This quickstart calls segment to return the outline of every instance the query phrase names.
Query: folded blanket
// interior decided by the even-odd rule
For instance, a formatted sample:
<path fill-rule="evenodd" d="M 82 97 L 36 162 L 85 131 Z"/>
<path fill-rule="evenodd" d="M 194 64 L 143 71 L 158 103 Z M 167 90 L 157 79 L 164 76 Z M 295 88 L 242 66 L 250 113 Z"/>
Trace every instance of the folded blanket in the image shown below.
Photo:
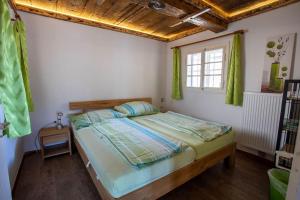
<path fill-rule="evenodd" d="M 112 119 L 106 120 L 102 122 L 93 124 L 92 126 L 100 136 L 106 137 L 120 153 L 121 155 L 129 161 L 129 163 L 136 167 L 140 168 L 144 166 L 148 165 L 160 160 L 170 157 L 175 154 L 180 152 L 187 148 L 187 145 L 180 141 L 168 138 L 152 130 L 142 126 L 133 121 L 126 118 L 121 118 L 117 119 Z"/>
<path fill-rule="evenodd" d="M 232 127 L 224 125 L 218 123 L 205 121 L 184 115 L 172 112 L 168 111 L 170 112 L 165 113 L 161 113 L 154 115 L 149 116 L 144 120 L 148 120 L 154 123 L 156 123 L 169 128 L 172 129 L 182 132 L 186 134 L 193 134 L 198 136 L 204 140 L 205 141 L 210 141 L 230 131 Z"/>

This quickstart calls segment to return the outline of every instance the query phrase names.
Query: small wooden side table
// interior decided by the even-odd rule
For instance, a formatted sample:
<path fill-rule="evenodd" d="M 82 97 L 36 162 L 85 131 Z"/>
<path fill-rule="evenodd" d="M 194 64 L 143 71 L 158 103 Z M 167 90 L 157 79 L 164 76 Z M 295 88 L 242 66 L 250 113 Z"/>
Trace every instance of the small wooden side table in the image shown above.
<path fill-rule="evenodd" d="M 65 127 L 61 129 L 57 129 L 56 127 L 44 128 L 43 127 L 40 131 L 39 138 L 41 149 L 42 158 L 44 159 L 50 157 L 54 156 L 68 153 L 72 156 L 71 137 L 70 130 L 68 126 L 65 126 Z"/>

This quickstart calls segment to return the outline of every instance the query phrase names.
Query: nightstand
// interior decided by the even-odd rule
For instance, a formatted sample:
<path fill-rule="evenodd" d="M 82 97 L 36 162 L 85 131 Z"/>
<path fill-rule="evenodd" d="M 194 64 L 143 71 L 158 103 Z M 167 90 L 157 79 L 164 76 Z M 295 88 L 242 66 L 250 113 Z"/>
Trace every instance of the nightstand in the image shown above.
<path fill-rule="evenodd" d="M 42 128 L 40 131 L 39 138 L 41 149 L 42 158 L 44 159 L 50 157 L 54 156 L 69 153 L 71 156 L 72 154 L 71 141 L 70 130 L 68 126 L 65 126 L 65 127 L 61 129 L 57 129 L 56 127 L 46 128 Z"/>

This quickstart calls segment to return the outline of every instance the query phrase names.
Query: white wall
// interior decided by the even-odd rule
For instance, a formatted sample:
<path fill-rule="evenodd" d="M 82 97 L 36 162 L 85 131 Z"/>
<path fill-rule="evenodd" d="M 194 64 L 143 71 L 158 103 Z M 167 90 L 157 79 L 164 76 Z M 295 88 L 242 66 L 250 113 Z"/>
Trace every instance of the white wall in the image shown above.
<path fill-rule="evenodd" d="M 23 138 L 15 138 L 9 139 L 11 138 L 4 137 L 4 142 L 6 154 L 6 162 L 8 166 L 9 176 L 11 189 L 13 189 L 16 179 L 23 157 L 24 153 L 23 144 Z"/>
<path fill-rule="evenodd" d="M 248 30 L 244 37 L 244 45 L 245 63 L 244 67 L 245 79 L 245 91 L 255 91 L 259 93 L 264 63 L 264 57 L 265 45 L 267 37 L 277 35 L 288 33 L 297 33 L 298 37 L 300 33 L 300 3 L 295 3 L 295 4 L 274 10 L 269 12 L 232 23 L 226 32 L 219 33 L 223 34 L 237 30 L 242 29 Z M 225 98 L 224 93 L 202 92 L 189 89 L 185 87 L 185 83 L 183 80 L 183 90 L 184 100 L 180 101 L 175 101 L 171 100 L 172 75 L 172 52 L 170 48 L 177 45 L 184 44 L 216 36 L 219 35 L 208 31 L 202 33 L 196 34 L 167 44 L 166 51 L 167 58 L 166 81 L 165 101 L 164 106 L 172 110 L 210 120 L 231 124 L 237 133 L 241 128 L 241 122 L 242 108 L 230 106 L 225 104 Z M 298 38 L 296 45 L 296 50 L 294 68 L 293 78 L 300 78 L 300 41 Z M 195 44 L 195 45 L 184 47 L 182 49 L 183 54 L 193 49 L 201 48 L 201 44 Z M 231 38 L 225 38 L 223 39 L 214 41 L 214 43 L 226 43 Z M 185 64 L 182 64 L 183 78 L 184 79 Z"/>
<path fill-rule="evenodd" d="M 31 86 L 36 111 L 31 114 L 33 133 L 29 136 L 25 137 L 25 151 L 34 150 L 34 139 L 39 129 L 46 124 L 55 120 L 57 111 L 62 111 L 68 114 L 68 102 L 72 101 L 119 98 L 140 97 L 152 97 L 155 104 L 159 104 L 161 93 L 160 87 L 163 83 L 161 82 L 165 59 L 165 43 L 131 35 L 53 19 L 26 13 L 21 13 L 22 18 L 26 24 Z"/>

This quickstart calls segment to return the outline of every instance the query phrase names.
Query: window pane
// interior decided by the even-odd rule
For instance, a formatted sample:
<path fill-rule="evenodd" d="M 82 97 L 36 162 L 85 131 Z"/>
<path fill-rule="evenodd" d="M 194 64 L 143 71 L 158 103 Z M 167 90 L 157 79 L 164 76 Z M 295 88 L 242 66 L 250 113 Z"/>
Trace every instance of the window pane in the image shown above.
<path fill-rule="evenodd" d="M 192 75 L 192 66 L 187 66 L 187 75 L 190 76 Z"/>
<path fill-rule="evenodd" d="M 199 65 L 193 65 L 192 71 L 192 75 L 200 76 L 201 66 Z"/>
<path fill-rule="evenodd" d="M 222 79 L 221 75 L 217 76 L 204 76 L 204 87 L 209 88 L 220 88 L 222 85 Z"/>
<path fill-rule="evenodd" d="M 193 76 L 192 79 L 192 87 L 200 87 L 200 76 Z"/>
<path fill-rule="evenodd" d="M 223 48 L 219 48 L 221 49 L 210 50 L 206 51 L 205 54 L 205 61 L 206 63 L 211 62 L 221 62 L 223 58 Z"/>
<path fill-rule="evenodd" d="M 209 63 L 205 64 L 205 75 L 221 75 L 222 73 L 222 63 Z"/>
<path fill-rule="evenodd" d="M 191 80 L 192 80 L 190 76 L 188 76 L 187 79 L 187 84 L 186 82 L 187 87 L 191 87 L 192 85 L 191 84 Z"/>
<path fill-rule="evenodd" d="M 192 64 L 195 64 L 193 65 L 197 64 L 201 64 L 201 53 L 195 53 L 197 54 L 193 54 L 192 59 Z"/>
<path fill-rule="evenodd" d="M 214 76 L 214 82 L 213 87 L 218 88 L 222 87 L 221 86 L 221 76 Z"/>
<path fill-rule="evenodd" d="M 192 63 L 192 54 L 188 54 L 187 57 L 187 65 L 191 65 Z"/>
<path fill-rule="evenodd" d="M 223 48 L 219 48 L 221 49 L 217 49 L 205 51 L 205 57 L 204 76 L 204 87 L 207 88 L 220 88 L 222 87 L 223 67 Z"/>
<path fill-rule="evenodd" d="M 200 87 L 200 83 L 201 67 L 201 59 L 202 54 L 200 53 L 197 53 L 193 54 L 188 54 L 187 57 L 187 73 L 186 86 L 189 87 Z"/>

